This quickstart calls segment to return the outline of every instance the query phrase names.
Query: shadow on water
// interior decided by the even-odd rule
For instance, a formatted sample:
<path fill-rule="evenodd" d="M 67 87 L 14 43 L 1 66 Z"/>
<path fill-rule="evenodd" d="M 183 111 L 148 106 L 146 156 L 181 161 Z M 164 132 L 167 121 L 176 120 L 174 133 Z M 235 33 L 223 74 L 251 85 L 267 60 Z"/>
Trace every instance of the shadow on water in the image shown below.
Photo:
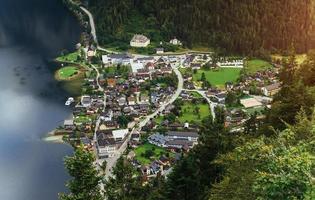
<path fill-rule="evenodd" d="M 56 200 L 58 192 L 65 191 L 64 183 L 69 178 L 64 169 L 63 162 L 63 156 L 71 154 L 72 149 L 66 145 L 44 143 L 41 139 L 46 133 L 62 123 L 63 119 L 67 118 L 72 111 L 64 106 L 64 100 L 70 95 L 63 89 L 61 84 L 54 80 L 54 72 L 57 68 L 56 64 L 50 61 L 64 49 L 72 50 L 79 39 L 80 29 L 79 25 L 75 19 L 62 3 L 62 0 L 0 0 L 0 108 L 1 112 L 0 119 L 0 199 L 11 200 Z"/>

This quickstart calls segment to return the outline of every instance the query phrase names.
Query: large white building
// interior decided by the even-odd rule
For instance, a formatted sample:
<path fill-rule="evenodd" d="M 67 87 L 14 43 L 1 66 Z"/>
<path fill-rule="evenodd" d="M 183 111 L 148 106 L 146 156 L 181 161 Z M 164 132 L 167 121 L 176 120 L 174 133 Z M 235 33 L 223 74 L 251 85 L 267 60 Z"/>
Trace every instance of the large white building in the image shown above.
<path fill-rule="evenodd" d="M 116 151 L 122 144 L 126 138 L 128 134 L 128 129 L 118 129 L 120 130 L 106 131 L 100 131 L 96 133 L 95 137 L 96 141 L 96 145 L 98 153 L 99 156 L 102 157 L 109 158 L 107 157 L 112 157 L 115 155 Z"/>
<path fill-rule="evenodd" d="M 102 55 L 102 61 L 105 66 L 110 65 L 115 65 L 119 64 L 124 65 L 130 65 L 133 61 L 133 60 L 132 56 L 131 56 L 127 54 L 113 54 L 109 55 Z"/>
<path fill-rule="evenodd" d="M 147 47 L 150 43 L 150 39 L 145 36 L 140 34 L 135 34 L 137 35 L 134 35 L 130 42 L 130 46 L 133 47 Z"/>

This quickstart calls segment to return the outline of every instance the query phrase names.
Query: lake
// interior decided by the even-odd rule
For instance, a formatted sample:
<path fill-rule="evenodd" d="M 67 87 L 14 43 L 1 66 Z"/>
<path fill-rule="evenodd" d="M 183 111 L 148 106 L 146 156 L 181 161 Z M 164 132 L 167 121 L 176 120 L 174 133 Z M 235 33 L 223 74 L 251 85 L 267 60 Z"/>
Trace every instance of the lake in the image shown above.
<path fill-rule="evenodd" d="M 54 72 L 58 66 L 50 61 L 65 49 L 71 51 L 79 40 L 81 28 L 75 18 L 62 3 L 62 0 L 0 0 L 0 7 L 0 200 L 56 200 L 59 192 L 67 191 L 64 185 L 69 178 L 63 164 L 63 157 L 72 153 L 72 148 L 66 145 L 46 143 L 41 140 L 46 134 L 57 126 L 62 124 L 64 119 L 71 115 L 71 110 L 63 105 L 69 94 L 63 90 L 62 85 L 54 80 Z"/>

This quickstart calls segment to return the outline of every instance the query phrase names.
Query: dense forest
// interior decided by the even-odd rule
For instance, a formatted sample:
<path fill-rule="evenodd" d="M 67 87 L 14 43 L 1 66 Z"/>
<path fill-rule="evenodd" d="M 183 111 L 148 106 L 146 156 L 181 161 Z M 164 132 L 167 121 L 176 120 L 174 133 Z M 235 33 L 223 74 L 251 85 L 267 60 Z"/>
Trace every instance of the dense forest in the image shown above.
<path fill-rule="evenodd" d="M 314 36 L 312 25 L 314 14 L 314 0 L 224 0 L 226 1 L 219 0 L 90 0 L 90 8 L 95 16 L 100 44 L 128 45 L 128 43 L 134 33 L 142 33 L 150 37 L 153 42 L 168 41 L 172 38 L 176 37 L 184 42 L 185 46 L 190 47 L 198 45 L 210 47 L 214 48 L 222 52 L 242 54 L 259 54 L 269 51 L 286 51 L 293 45 L 297 52 L 306 52 L 309 48 L 314 47 L 312 36 Z"/>
<path fill-rule="evenodd" d="M 176 164 L 166 180 L 163 176 L 158 176 L 143 186 L 141 178 L 134 176 L 135 170 L 129 161 L 121 157 L 113 171 L 114 176 L 103 182 L 107 200 L 224 200 L 228 199 L 235 200 L 251 200 L 255 199 L 262 200 L 310 200 L 315 198 L 315 128 L 315 52 L 310 52 L 306 61 L 300 66 L 296 65 L 294 56 L 283 60 L 284 67 L 281 72 L 282 88 L 275 98 L 266 120 L 257 130 L 232 133 L 224 126 L 224 109 L 217 107 L 215 121 L 210 116 L 203 121 L 198 144 Z M 92 165 L 93 160 L 90 154 L 79 147 L 74 157 L 67 158 L 66 165 L 70 173 L 75 178 L 68 183 L 71 193 L 67 195 L 61 195 L 61 200 L 74 199 L 83 199 L 98 200 L 102 199 L 98 191 L 98 182 L 101 178 L 96 173 Z M 255 127 L 256 121 L 254 120 L 244 126 Z"/>

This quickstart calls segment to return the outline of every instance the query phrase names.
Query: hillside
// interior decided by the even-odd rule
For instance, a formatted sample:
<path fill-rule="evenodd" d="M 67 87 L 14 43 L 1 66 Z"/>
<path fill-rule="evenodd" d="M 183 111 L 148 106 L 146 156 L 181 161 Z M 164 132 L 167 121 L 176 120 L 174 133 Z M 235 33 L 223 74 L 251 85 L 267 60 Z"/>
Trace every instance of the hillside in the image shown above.
<path fill-rule="evenodd" d="M 243 54 L 260 54 L 265 52 L 265 50 L 272 51 L 287 50 L 293 46 L 299 52 L 304 52 L 315 46 L 311 39 L 311 35 L 313 35 L 312 25 L 313 13 L 313 0 L 303 0 L 299 1 L 293 0 L 228 0 L 224 1 L 220 0 L 114 0 L 90 0 L 90 8 L 95 16 L 100 43 L 103 44 L 127 48 L 128 43 L 134 33 L 141 33 L 145 34 L 151 38 L 153 42 L 168 41 L 173 37 L 176 37 L 183 41 L 186 47 L 199 46 L 213 47 L 223 52 Z"/>

